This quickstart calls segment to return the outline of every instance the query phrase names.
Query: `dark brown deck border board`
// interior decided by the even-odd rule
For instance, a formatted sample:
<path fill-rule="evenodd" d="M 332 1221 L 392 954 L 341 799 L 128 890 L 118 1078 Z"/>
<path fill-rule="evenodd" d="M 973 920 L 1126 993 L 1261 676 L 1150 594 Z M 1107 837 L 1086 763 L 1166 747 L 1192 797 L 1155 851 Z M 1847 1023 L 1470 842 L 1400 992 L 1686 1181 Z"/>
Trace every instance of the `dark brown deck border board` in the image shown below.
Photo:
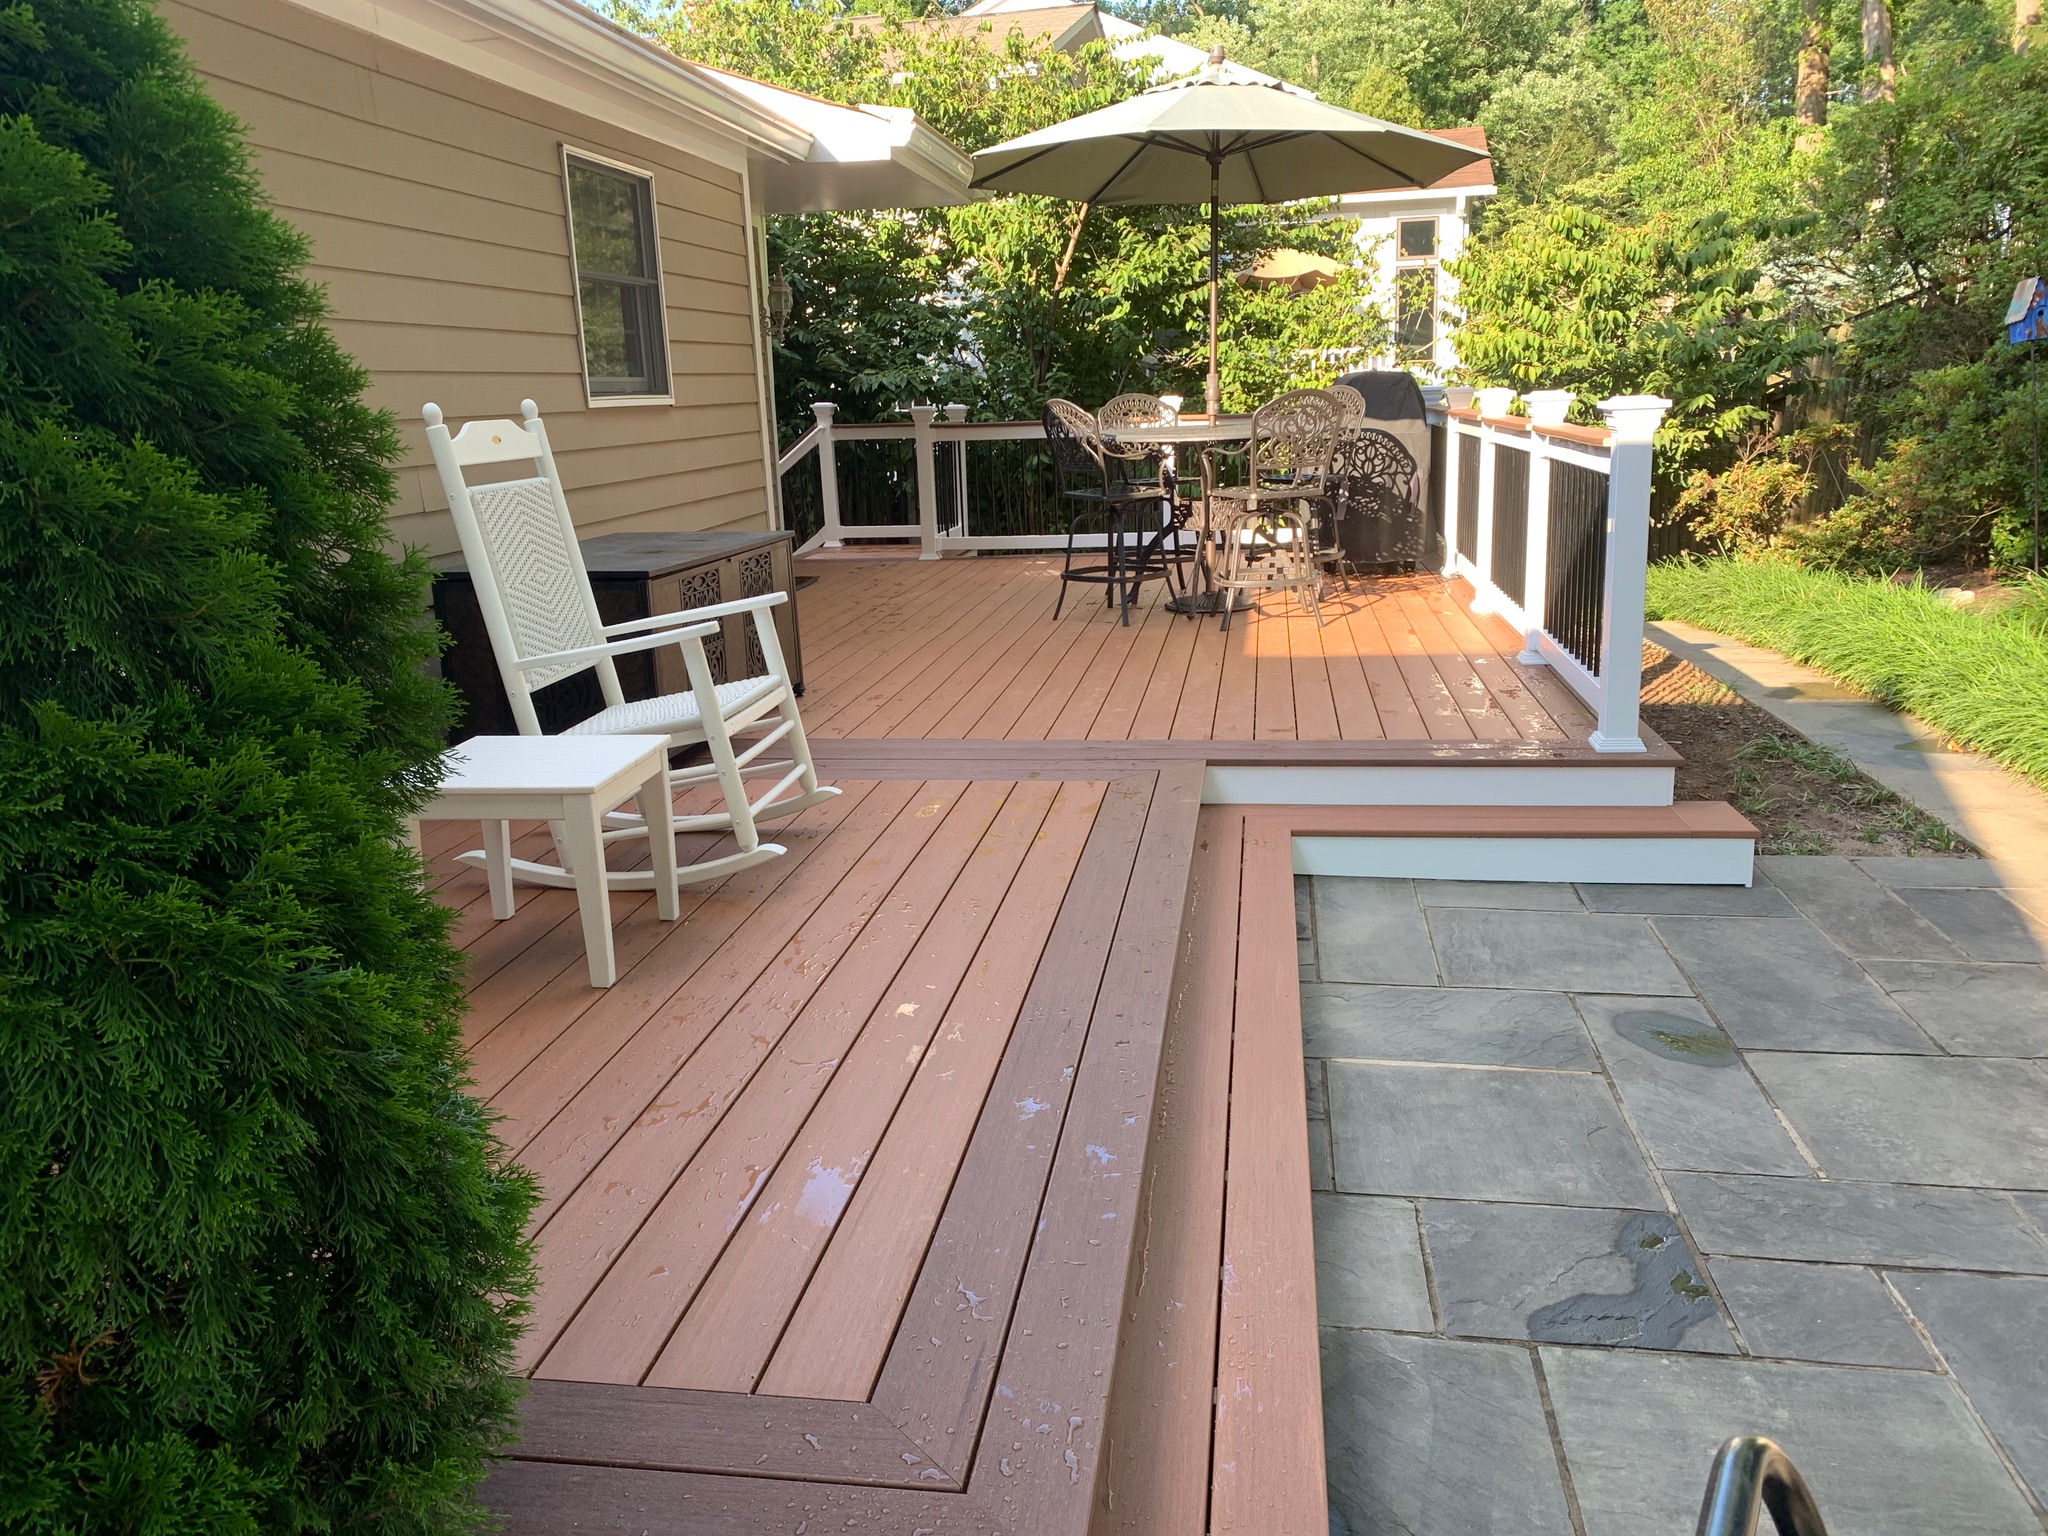
<path fill-rule="evenodd" d="M 1457 743 L 1421 741 L 1295 741 L 1235 742 L 1179 740 L 1081 741 L 1015 741 L 984 739 L 841 738 L 811 742 L 820 773 L 843 778 L 897 778 L 916 773 L 939 777 L 1101 777 L 1106 769 L 1139 772 L 1179 765 L 1306 767 L 1350 766 L 1377 767 L 1559 766 L 1601 768 L 1678 767 L 1684 758 L 1645 730 L 1648 752 L 1635 754 L 1602 753 L 1582 745 L 1523 740 Z"/>
<path fill-rule="evenodd" d="M 720 1469 L 757 1478 L 911 1486 L 922 1486 L 957 1491 L 958 1482 L 926 1463 L 906 1434 L 869 1403 L 593 1383 L 537 1378 L 530 1381 L 521 1408 L 522 1441 L 516 1453 L 521 1460 L 684 1472 Z"/>
<path fill-rule="evenodd" d="M 1121 1320 L 1137 1256 L 1136 1236 L 1157 1086 L 1201 806 L 1199 770 L 1161 771 L 1094 1012 L 1000 1371 L 1015 1382 L 1011 1395 L 998 1391 L 982 1421 L 968 1486 L 1008 1494 L 1022 1486 L 1026 1517 L 1020 1529 L 1056 1534 L 1084 1530 L 1100 1479 Z M 1048 1393 L 1065 1415 L 1048 1415 L 1043 1394 Z"/>

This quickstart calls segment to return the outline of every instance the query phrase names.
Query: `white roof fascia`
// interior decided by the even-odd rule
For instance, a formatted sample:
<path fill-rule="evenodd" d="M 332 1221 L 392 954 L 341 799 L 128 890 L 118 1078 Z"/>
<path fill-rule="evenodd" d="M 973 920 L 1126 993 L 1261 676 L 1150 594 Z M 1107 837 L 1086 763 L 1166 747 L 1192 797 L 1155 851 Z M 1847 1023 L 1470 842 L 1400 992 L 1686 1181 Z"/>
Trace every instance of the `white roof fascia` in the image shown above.
<path fill-rule="evenodd" d="M 1447 209 L 1460 210 L 1466 201 L 1497 195 L 1497 187 L 1491 183 L 1449 188 L 1389 189 L 1375 192 L 1347 194 L 1339 198 L 1332 214 L 1337 217 L 1380 215 L 1400 211 L 1420 211 L 1424 209 Z"/>
<path fill-rule="evenodd" d="M 1208 64 L 1209 52 L 1173 38 L 1153 33 L 1121 18 L 1105 13 L 1101 19 L 1102 29 L 1114 55 L 1128 63 L 1152 56 L 1159 61 L 1154 77 L 1157 82 L 1197 73 Z M 1263 77 L 1261 83 L 1271 82 L 1273 77 Z"/>
<path fill-rule="evenodd" d="M 809 135 L 798 125 L 777 118 L 688 63 L 606 21 L 573 0 L 287 0 L 303 9 L 510 88 L 687 151 L 738 172 L 750 154 L 802 159 L 810 150 Z"/>
<path fill-rule="evenodd" d="M 800 161 L 757 159 L 751 172 L 765 213 L 943 206 L 970 201 L 971 159 L 908 109 L 868 105 L 853 108 L 705 66 L 702 71 L 724 86 L 808 132 L 809 153 Z"/>

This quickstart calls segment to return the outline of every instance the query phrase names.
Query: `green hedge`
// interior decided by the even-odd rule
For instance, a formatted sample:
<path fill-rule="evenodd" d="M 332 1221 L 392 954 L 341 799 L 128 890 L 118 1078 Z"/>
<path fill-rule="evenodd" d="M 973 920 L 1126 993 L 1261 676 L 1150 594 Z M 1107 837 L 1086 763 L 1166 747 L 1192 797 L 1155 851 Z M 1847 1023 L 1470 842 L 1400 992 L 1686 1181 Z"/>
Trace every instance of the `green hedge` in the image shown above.
<path fill-rule="evenodd" d="M 141 0 L 17 0 L 0 6 L 0 741 L 0 1530 L 11 1536 L 441 1536 L 481 1522 L 472 1490 L 514 1425 L 512 1354 L 532 1271 L 523 1233 L 533 1182 L 505 1162 L 482 1107 L 463 1090 L 461 964 L 400 827 L 434 782 L 450 700 L 420 664 L 435 651 L 421 562 L 386 553 L 394 424 L 362 400 L 366 377 L 329 336 L 302 237 L 266 209 L 237 124 L 203 90 L 167 28 Z"/>
<path fill-rule="evenodd" d="M 2048 641 L 2026 613 L 2003 615 L 1955 607 L 1924 588 L 1771 562 L 1714 559 L 1661 565 L 1649 573 L 1650 616 L 1680 620 L 1779 651 L 1918 717 L 1947 735 L 2048 787 Z"/>

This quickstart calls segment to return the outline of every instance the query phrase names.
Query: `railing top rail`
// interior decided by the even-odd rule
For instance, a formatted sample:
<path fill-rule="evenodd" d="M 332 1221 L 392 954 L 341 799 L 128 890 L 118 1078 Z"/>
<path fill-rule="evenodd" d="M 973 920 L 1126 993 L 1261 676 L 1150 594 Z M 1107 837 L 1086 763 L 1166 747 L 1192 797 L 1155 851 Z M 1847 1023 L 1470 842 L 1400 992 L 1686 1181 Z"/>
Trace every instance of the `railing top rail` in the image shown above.
<path fill-rule="evenodd" d="M 779 474 L 787 475 L 815 446 L 825 430 L 821 425 L 815 425 L 804 433 L 779 455 L 777 467 Z"/>
<path fill-rule="evenodd" d="M 951 437 L 980 440 L 1034 439 L 1043 437 L 1043 423 L 1034 421 L 970 422 L 944 422 L 932 421 L 925 430 L 935 438 Z M 835 423 L 831 430 L 837 441 L 913 441 L 919 428 L 913 423 L 893 422 Z"/>
<path fill-rule="evenodd" d="M 1604 453 L 1612 448 L 1611 429 L 1570 423 L 1545 424 L 1535 422 L 1526 417 L 1489 417 L 1472 408 L 1446 408 L 1441 414 L 1454 426 L 1523 438 L 1535 436 Z"/>
<path fill-rule="evenodd" d="M 1570 423 L 1536 424 L 1531 430 L 1544 436 L 1601 448 L 1611 447 L 1612 434 L 1609 429 L 1602 427 L 1593 427 Z"/>

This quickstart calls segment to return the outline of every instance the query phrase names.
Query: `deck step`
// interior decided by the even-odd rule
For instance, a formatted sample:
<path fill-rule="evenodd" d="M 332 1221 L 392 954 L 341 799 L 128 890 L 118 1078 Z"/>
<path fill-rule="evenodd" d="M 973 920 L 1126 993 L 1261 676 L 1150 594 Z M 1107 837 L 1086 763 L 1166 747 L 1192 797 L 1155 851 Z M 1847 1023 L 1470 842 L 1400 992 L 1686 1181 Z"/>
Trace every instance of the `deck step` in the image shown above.
<path fill-rule="evenodd" d="M 1446 806 L 1442 805 L 1291 807 L 1295 873 L 1405 878 L 1635 884 L 1750 885 L 1758 829 L 1725 802 L 1679 802 L 1660 806 Z"/>

